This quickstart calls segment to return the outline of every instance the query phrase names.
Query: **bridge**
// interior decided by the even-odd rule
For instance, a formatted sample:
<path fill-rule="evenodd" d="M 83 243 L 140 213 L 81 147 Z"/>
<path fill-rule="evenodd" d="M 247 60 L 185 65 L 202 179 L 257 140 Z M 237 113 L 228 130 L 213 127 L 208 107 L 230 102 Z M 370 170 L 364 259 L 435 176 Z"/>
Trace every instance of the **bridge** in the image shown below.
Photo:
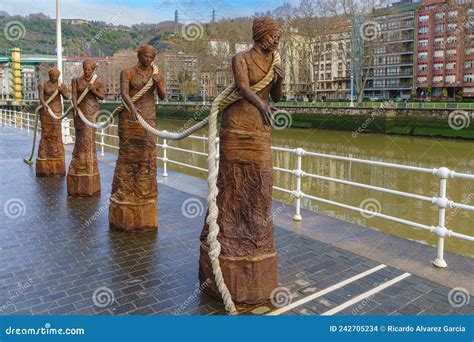
<path fill-rule="evenodd" d="M 452 178 L 467 182 L 472 181 L 474 176 L 441 168 L 432 169 L 320 154 L 314 151 L 273 146 L 274 151 L 294 154 L 298 161 L 294 170 L 275 164 L 275 172 L 285 172 L 295 177 L 295 189 L 274 188 L 289 195 L 289 201 L 274 201 L 273 208 L 281 287 L 277 289 L 285 300 L 238 307 L 240 314 L 251 315 L 474 315 L 474 300 L 469 300 L 474 291 L 473 258 L 444 251 L 444 239 L 461 239 L 472 244 L 473 237 L 446 229 L 444 219 L 447 210 L 473 210 L 472 205 L 447 201 L 446 182 Z M 206 210 L 207 185 L 205 181 L 171 169 L 174 164 L 207 172 L 198 166 L 169 159 L 166 152 L 172 150 L 193 154 L 207 154 L 201 151 L 187 151 L 166 141 L 158 141 L 160 168 L 157 176 L 159 184 L 159 227 L 157 233 L 129 234 L 109 231 L 107 213 L 117 147 L 116 136 L 112 131 L 96 132 L 103 191 L 98 199 L 68 198 L 64 178 L 35 178 L 34 168 L 22 163 L 31 148 L 33 116 L 28 113 L 0 110 L 0 162 L 2 173 L 0 205 L 4 208 L 0 218 L 1 233 L 0 250 L 3 259 L 1 281 L 2 314 L 33 315 L 165 315 L 209 315 L 224 314 L 223 305 L 202 293 L 198 280 L 199 236 Z M 422 201 L 432 201 L 439 211 L 440 225 L 433 228 L 425 222 L 413 222 L 367 209 L 351 207 L 347 209 L 401 223 L 437 237 L 439 242 L 435 247 L 352 224 L 302 208 L 300 200 L 325 201 L 337 206 L 346 205 L 301 192 L 303 181 L 318 178 L 330 182 L 344 182 L 348 186 L 356 186 Z M 304 155 L 316 158 L 332 158 L 341 162 L 368 163 L 373 167 L 406 168 L 413 172 L 431 172 L 440 182 L 440 196 L 431 197 L 405 193 L 304 172 L 300 157 Z M 94 302 L 93 293 L 107 286 L 113 299 L 103 307 Z M 198 210 L 188 211 L 185 204 L 191 201 Z M 72 145 L 66 145 L 68 162 L 71 156 Z M 191 139 L 206 141 L 206 137 L 196 136 Z M 74 129 L 66 132 L 74 138 Z"/>
<path fill-rule="evenodd" d="M 34 65 L 44 63 L 57 63 L 57 57 L 54 55 L 41 55 L 21 54 L 21 64 L 28 65 Z M 63 61 L 68 61 L 99 60 L 107 60 L 107 58 L 103 58 L 84 56 L 64 56 Z M 10 56 L 0 56 L 0 63 L 10 63 Z"/>

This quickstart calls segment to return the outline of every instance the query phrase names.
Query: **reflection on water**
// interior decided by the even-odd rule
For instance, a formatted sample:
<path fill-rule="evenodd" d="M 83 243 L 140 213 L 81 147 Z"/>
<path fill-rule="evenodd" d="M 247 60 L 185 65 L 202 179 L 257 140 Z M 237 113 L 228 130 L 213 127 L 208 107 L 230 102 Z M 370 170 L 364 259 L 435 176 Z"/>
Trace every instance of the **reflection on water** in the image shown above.
<path fill-rule="evenodd" d="M 444 166 L 459 172 L 474 173 L 474 142 L 441 140 L 423 138 L 388 136 L 377 134 L 365 134 L 353 137 L 351 132 L 302 129 L 287 129 L 273 132 L 273 146 L 293 148 L 299 147 L 310 151 L 431 168 Z M 343 179 L 432 197 L 438 196 L 439 186 L 438 178 L 429 174 L 406 171 L 305 156 L 302 163 L 304 171 L 320 175 Z M 381 213 L 410 220 L 436 227 L 438 220 L 437 208 L 429 203 L 330 182 L 316 180 L 305 177 L 302 182 L 302 189 L 304 193 L 358 207 L 365 200 L 380 206 Z M 398 236 L 428 243 L 432 245 L 436 244 L 436 236 L 431 233 L 419 230 L 378 218 L 363 217 L 360 213 L 304 199 L 302 203 L 303 208 L 324 213 L 360 225 L 377 229 Z M 474 236 L 474 212 L 448 209 L 446 226 L 453 231 Z M 448 180 L 448 197 L 456 202 L 474 205 L 474 181 L 458 180 Z M 179 151 L 168 150 L 167 158 L 206 168 L 206 157 Z M 474 256 L 472 243 L 448 238 L 445 245 L 447 250 L 466 255 Z M 294 154 L 282 152 L 274 152 L 273 165 L 294 170 L 296 161 Z M 172 146 L 206 152 L 206 141 L 191 139 L 177 142 L 167 142 Z M 295 182 L 294 176 L 288 173 L 274 172 L 274 185 L 294 190 Z M 177 130 L 183 127 L 186 121 L 168 120 L 159 120 L 160 129 Z M 184 173 L 202 178 L 206 177 L 206 173 L 169 163 L 169 168 Z M 279 200 L 287 200 L 289 195 L 274 190 L 274 197 Z M 106 143 L 117 144 L 117 139 L 106 137 Z M 203 129 L 196 134 L 206 136 L 207 130 Z M 162 157 L 162 149 L 158 148 L 158 155 Z M 117 150 L 108 149 L 111 153 Z"/>

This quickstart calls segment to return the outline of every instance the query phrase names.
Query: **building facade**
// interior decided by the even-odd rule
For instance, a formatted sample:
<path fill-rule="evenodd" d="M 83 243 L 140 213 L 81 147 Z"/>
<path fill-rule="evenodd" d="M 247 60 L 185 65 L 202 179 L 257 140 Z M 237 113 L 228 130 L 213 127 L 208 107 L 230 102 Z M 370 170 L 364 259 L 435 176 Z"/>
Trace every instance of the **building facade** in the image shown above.
<path fill-rule="evenodd" d="M 424 0 L 416 14 L 416 19 L 418 26 L 416 34 L 416 52 L 415 89 L 417 96 L 423 98 L 474 98 L 474 92 L 474 11 L 472 1 L 468 0 Z"/>
<path fill-rule="evenodd" d="M 332 33 L 327 33 L 316 36 L 313 51 L 314 79 L 315 85 L 315 95 L 317 100 L 348 100 L 350 97 L 350 80 L 351 76 L 350 59 L 351 40 L 350 25 L 346 23 L 337 23 L 337 25 L 328 30 Z"/>
<path fill-rule="evenodd" d="M 313 59 L 310 37 L 300 34 L 296 28 L 289 27 L 288 31 L 283 34 L 280 41 L 279 50 L 281 57 L 284 72 L 283 87 L 283 94 L 287 100 L 307 100 L 313 97 L 314 92 L 312 59 Z"/>
<path fill-rule="evenodd" d="M 365 44 L 373 44 L 371 48 L 365 50 L 374 55 L 367 59 L 369 64 L 366 70 L 368 74 L 364 90 L 364 97 L 367 98 L 383 100 L 392 99 L 410 99 L 413 87 L 414 67 L 415 21 L 415 13 L 420 3 L 410 0 L 405 0 L 400 2 L 394 3 L 389 7 L 381 9 L 372 14 L 370 21 L 376 23 L 376 29 L 375 36 L 366 40 Z"/>
<path fill-rule="evenodd" d="M 123 69 L 129 68 L 134 66 L 137 62 L 137 56 L 136 52 L 131 50 L 114 53 L 111 58 L 106 60 L 99 64 L 96 70 L 99 77 L 103 80 L 104 84 L 105 94 L 107 100 L 121 100 L 120 89 L 120 74 Z"/>
<path fill-rule="evenodd" d="M 186 100 L 190 96 L 198 96 L 199 90 L 198 59 L 196 55 L 182 52 L 172 53 L 167 52 L 165 53 L 158 53 L 156 63 L 161 73 L 165 79 L 167 96 L 167 100 Z"/>
<path fill-rule="evenodd" d="M 1 64 L 0 65 L 0 99 L 3 100 L 8 100 L 12 98 L 11 79 L 11 70 L 8 63 L 3 63 Z"/>

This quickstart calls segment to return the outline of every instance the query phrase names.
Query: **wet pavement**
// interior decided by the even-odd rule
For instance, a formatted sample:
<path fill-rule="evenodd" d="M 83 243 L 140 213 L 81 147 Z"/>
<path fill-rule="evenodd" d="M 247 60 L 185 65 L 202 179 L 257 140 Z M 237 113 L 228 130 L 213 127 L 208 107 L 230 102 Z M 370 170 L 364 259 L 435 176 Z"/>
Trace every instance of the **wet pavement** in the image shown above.
<path fill-rule="evenodd" d="M 115 156 L 109 153 L 99 161 L 103 193 L 97 198 L 67 198 L 66 178 L 35 178 L 34 166 L 24 164 L 22 158 L 28 155 L 31 147 L 31 136 L 11 127 L 0 127 L 0 227 L 0 313 L 4 315 L 189 315 L 225 314 L 222 304 L 200 292 L 198 278 L 199 236 L 206 210 L 206 184 L 201 180 L 173 172 L 164 180 L 159 176 L 159 230 L 153 233 L 130 233 L 109 231 L 107 213 Z M 277 300 L 257 306 L 240 306 L 240 314 L 327 315 L 474 315 L 474 301 L 467 292 L 472 292 L 473 259 L 447 254 L 448 270 L 438 270 L 431 266 L 428 256 L 435 256 L 434 248 L 398 238 L 305 211 L 303 224 L 295 231 L 291 218 L 293 209 L 290 205 L 284 208 L 275 220 L 275 232 L 279 262 L 281 287 L 276 290 Z M 363 248 L 376 239 L 378 248 Z M 67 157 L 69 163 L 72 146 L 67 146 Z M 417 249 L 411 254 L 395 252 Z M 196 210 L 185 207 L 191 202 Z M 283 206 L 276 201 L 273 206 Z"/>

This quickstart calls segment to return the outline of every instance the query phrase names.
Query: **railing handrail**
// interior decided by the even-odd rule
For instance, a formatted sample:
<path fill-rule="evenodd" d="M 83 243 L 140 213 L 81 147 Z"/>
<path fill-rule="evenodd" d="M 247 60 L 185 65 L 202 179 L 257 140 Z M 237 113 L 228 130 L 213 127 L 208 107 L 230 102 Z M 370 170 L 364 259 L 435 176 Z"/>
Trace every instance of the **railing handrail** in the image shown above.
<path fill-rule="evenodd" d="M 474 237 L 449 230 L 445 226 L 446 222 L 445 211 L 453 208 L 463 210 L 474 211 L 474 205 L 462 203 L 457 203 L 448 199 L 446 191 L 448 178 L 456 178 L 474 180 L 474 174 L 456 172 L 445 167 L 435 168 L 430 168 L 343 156 L 307 151 L 302 148 L 290 148 L 278 146 L 271 146 L 272 151 L 291 153 L 296 156 L 296 164 L 294 169 L 290 169 L 274 166 L 273 170 L 277 172 L 283 172 L 291 174 L 295 177 L 296 185 L 294 190 L 273 186 L 274 190 L 290 194 L 295 201 L 296 212 L 293 220 L 301 221 L 301 199 L 305 198 L 327 204 L 332 205 L 385 219 L 412 227 L 429 231 L 438 236 L 437 257 L 433 264 L 439 267 L 447 267 L 443 256 L 444 252 L 444 237 L 454 237 L 468 241 L 473 242 Z M 399 196 L 427 202 L 438 207 L 438 225 L 430 226 L 416 222 L 345 204 L 303 193 L 301 183 L 304 177 L 342 184 Z M 420 172 L 439 177 L 439 197 L 430 197 L 362 183 L 355 182 L 348 180 L 309 173 L 302 170 L 302 160 L 304 156 L 329 159 L 409 171 Z M 167 149 L 206 157 L 209 153 L 169 145 L 167 140 L 163 138 L 163 143 L 156 142 L 156 146 L 163 149 L 163 157 L 156 157 L 163 162 L 163 177 L 167 177 L 167 162 L 201 171 L 207 172 L 207 169 L 167 158 Z M 25 120 L 28 131 L 33 120 L 28 117 L 34 114 L 0 109 L 0 123 L 8 125 L 18 127 L 18 119 L 21 119 L 19 124 L 22 130 Z M 107 144 L 104 140 L 104 136 L 118 138 L 115 134 L 105 133 L 105 129 L 96 132 L 100 137 L 100 141 L 95 141 L 101 148 L 101 154 L 104 155 L 104 146 L 118 150 L 118 146 Z M 189 139 L 208 140 L 206 136 L 191 135 Z M 117 128 L 117 125 L 113 124 L 108 127 Z"/>

